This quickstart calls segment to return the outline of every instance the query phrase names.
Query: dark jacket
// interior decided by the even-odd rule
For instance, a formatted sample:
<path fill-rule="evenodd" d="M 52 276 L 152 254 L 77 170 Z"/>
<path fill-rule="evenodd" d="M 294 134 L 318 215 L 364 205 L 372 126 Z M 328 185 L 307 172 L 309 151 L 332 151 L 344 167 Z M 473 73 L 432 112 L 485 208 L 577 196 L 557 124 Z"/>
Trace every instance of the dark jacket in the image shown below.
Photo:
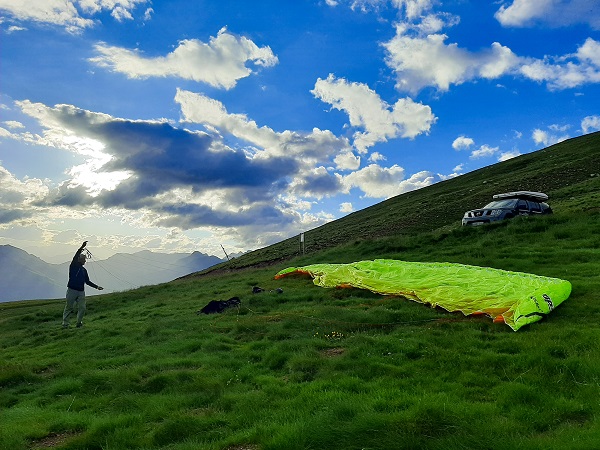
<path fill-rule="evenodd" d="M 84 266 L 84 265 L 80 263 L 79 258 L 83 250 L 82 246 L 76 253 L 69 267 L 69 275 L 68 288 L 70 288 L 79 291 L 84 291 L 84 285 L 86 284 L 97 289 L 99 289 L 97 285 L 90 281 L 87 271 Z"/>

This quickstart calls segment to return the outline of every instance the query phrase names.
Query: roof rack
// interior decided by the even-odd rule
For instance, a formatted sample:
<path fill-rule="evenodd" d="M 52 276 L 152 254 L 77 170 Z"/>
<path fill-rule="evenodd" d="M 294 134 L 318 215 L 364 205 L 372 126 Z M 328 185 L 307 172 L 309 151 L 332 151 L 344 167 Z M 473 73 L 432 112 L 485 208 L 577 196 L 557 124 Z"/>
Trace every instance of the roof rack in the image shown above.
<path fill-rule="evenodd" d="M 539 192 L 525 191 L 515 191 L 511 192 L 493 195 L 493 199 L 505 199 L 512 198 L 527 199 L 539 201 L 544 201 L 548 200 L 548 195 L 544 193 Z"/>

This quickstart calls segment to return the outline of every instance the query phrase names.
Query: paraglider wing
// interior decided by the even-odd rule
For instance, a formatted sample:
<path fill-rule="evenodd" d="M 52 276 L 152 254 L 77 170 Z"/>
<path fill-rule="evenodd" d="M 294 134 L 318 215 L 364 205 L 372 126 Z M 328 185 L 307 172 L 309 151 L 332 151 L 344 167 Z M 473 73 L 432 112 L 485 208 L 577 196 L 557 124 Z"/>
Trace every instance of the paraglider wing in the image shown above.
<path fill-rule="evenodd" d="M 515 331 L 523 326 L 540 320 L 570 296 L 571 282 L 559 279 L 497 269 L 452 263 L 427 263 L 380 259 L 372 261 L 363 261 L 347 264 L 318 264 L 301 267 L 292 267 L 280 271 L 274 278 L 281 278 L 294 273 L 304 273 L 312 276 L 316 285 L 324 287 L 353 287 L 365 289 L 384 295 L 400 295 L 418 302 L 441 307 L 451 312 L 460 311 L 465 315 L 478 314 L 485 314 L 497 321 L 503 321 Z"/>

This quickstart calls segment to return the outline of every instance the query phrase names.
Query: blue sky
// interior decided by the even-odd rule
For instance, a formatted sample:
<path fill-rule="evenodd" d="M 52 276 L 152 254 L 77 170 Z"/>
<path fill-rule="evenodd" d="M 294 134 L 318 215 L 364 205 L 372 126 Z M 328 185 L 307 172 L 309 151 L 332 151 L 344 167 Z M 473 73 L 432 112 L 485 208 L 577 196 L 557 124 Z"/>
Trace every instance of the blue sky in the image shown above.
<path fill-rule="evenodd" d="M 232 254 L 268 245 L 399 194 L 428 185 L 580 135 L 600 130 L 600 7 L 597 0 L 438 1 L 434 0 L 315 0 L 246 2 L 114 0 L 0 0 L 0 244 L 12 244 L 49 261 L 68 253 L 85 239 L 98 257 L 142 250 L 169 252 L 203 252 L 222 256 L 221 244 Z"/>

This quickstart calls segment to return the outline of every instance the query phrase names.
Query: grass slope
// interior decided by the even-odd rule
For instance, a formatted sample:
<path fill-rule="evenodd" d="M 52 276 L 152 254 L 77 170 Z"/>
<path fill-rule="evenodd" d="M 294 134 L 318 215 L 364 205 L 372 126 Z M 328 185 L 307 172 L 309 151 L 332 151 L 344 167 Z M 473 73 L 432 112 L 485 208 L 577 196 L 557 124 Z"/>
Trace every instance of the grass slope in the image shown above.
<path fill-rule="evenodd" d="M 0 304 L 0 449 L 34 448 L 91 449 L 217 449 L 240 450 L 300 449 L 594 449 L 600 441 L 600 351 L 597 343 L 600 325 L 600 179 L 598 167 L 600 137 L 597 133 L 393 199 L 311 232 L 313 242 L 322 242 L 320 250 L 293 257 L 292 244 L 282 243 L 231 262 L 245 270 L 217 270 L 165 284 L 90 299 L 84 329 L 60 329 L 62 300 Z M 488 319 L 449 313 L 395 297 L 382 297 L 357 289 L 320 289 L 301 276 L 275 281 L 272 276 L 282 268 L 320 262 L 346 262 L 376 258 L 459 262 L 563 278 L 574 284 L 571 297 L 545 320 L 515 332 Z M 555 215 L 517 219 L 480 228 L 461 228 L 458 223 L 463 210 L 485 203 L 493 192 L 517 189 L 548 191 Z M 198 316 L 194 313 L 212 299 L 225 299 L 240 296 L 243 306 L 216 315 Z M 256 284 L 267 290 L 259 294 L 250 293 Z"/>
<path fill-rule="evenodd" d="M 346 243 L 350 241 L 401 235 L 408 236 L 441 228 L 459 226 L 464 212 L 488 204 L 496 193 L 520 190 L 539 191 L 549 194 L 551 205 L 555 208 L 580 207 L 586 199 L 572 199 L 590 194 L 589 186 L 592 176 L 600 174 L 600 131 L 563 142 L 542 150 L 487 167 L 416 191 L 408 192 L 309 231 L 305 232 L 306 250 L 311 253 Z M 230 262 L 213 267 L 209 271 L 224 268 L 237 268 L 270 262 L 278 262 L 297 255 L 299 251 L 299 237 L 294 237 L 247 254 Z M 600 205 L 592 203 L 590 207 L 595 209 Z"/>

